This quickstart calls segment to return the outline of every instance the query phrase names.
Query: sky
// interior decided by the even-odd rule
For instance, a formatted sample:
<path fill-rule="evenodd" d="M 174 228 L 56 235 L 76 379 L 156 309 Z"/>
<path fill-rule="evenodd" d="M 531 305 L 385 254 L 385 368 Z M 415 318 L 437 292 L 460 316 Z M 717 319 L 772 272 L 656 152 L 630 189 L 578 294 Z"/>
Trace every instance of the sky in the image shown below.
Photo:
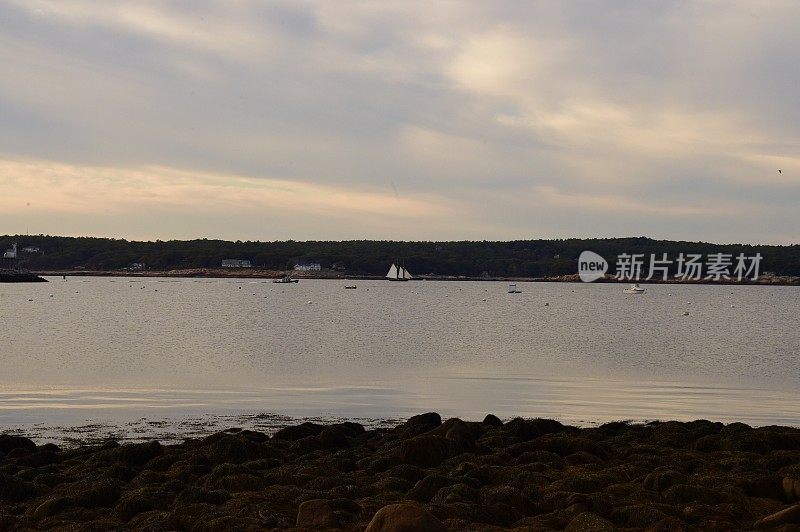
<path fill-rule="evenodd" d="M 763 2 L 611 1 L 308 1 L 188 0 L 180 1 L 0 0 L 0 233 L 108 236 L 133 239 L 216 238 L 249 240 L 320 239 L 480 240 L 633 236 L 704 241 L 785 244 L 800 243 L 800 3 L 793 0 Z"/>

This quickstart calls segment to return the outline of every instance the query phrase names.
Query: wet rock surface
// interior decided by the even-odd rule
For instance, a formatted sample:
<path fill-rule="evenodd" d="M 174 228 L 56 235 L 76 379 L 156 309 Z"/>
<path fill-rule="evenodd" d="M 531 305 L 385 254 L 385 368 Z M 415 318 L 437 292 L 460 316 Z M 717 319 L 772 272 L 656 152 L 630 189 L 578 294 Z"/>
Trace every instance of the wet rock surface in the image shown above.
<path fill-rule="evenodd" d="M 320 424 L 308 423 L 284 428 L 271 437 L 258 432 L 234 429 L 171 446 L 153 442 L 120 445 L 114 442 L 61 450 L 52 444 L 38 446 L 25 437 L 0 435 L 0 530 L 109 530 L 351 530 L 392 531 L 415 530 L 729 530 L 752 529 L 800 530 L 800 429 L 781 427 L 752 428 L 740 423 L 726 425 L 704 421 L 651 423 L 643 426 L 614 423 L 582 430 L 550 420 L 502 420 L 490 415 L 481 422 L 467 422 L 428 412 L 390 429 L 366 430 L 356 423 Z"/>

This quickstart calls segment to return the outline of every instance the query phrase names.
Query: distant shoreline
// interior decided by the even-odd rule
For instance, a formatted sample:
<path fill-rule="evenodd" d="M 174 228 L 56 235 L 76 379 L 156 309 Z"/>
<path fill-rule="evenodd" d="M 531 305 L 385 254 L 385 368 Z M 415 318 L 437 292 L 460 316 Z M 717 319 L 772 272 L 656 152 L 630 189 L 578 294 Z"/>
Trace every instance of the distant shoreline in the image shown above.
<path fill-rule="evenodd" d="M 190 269 L 132 271 L 122 270 L 60 270 L 31 272 L 41 276 L 134 277 L 197 278 L 224 278 L 279 279 L 287 272 L 255 268 L 192 268 Z M 516 282 L 575 283 L 581 283 L 578 274 L 573 275 L 534 277 L 491 277 L 469 276 L 417 275 L 412 281 L 471 281 Z M 668 280 L 645 280 L 635 281 L 641 284 L 674 284 L 737 285 L 800 286 L 800 277 L 788 276 L 779 276 L 768 274 L 763 276 L 757 281 L 741 281 L 729 280 L 711 281 L 707 280 L 689 281 L 672 279 Z M 303 280 L 307 279 L 352 281 L 365 280 L 383 280 L 384 276 L 350 275 L 330 270 L 312 274 L 307 272 L 290 272 L 293 278 Z M 606 283 L 629 284 L 634 281 L 614 279 L 611 275 L 594 282 L 597 283 Z"/>

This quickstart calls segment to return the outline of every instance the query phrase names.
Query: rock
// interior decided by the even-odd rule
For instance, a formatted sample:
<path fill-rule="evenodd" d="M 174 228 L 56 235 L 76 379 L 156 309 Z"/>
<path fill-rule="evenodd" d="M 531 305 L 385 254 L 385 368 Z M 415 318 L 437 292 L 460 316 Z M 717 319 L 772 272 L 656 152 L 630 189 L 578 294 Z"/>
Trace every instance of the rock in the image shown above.
<path fill-rule="evenodd" d="M 409 426 L 430 425 L 440 425 L 442 422 L 441 417 L 438 413 L 432 412 L 427 413 L 413 416 L 407 420 L 405 424 Z"/>
<path fill-rule="evenodd" d="M 503 429 L 524 441 L 526 441 L 548 434 L 559 432 L 565 428 L 559 421 L 545 419 L 530 419 L 516 418 L 503 425 Z"/>
<path fill-rule="evenodd" d="M 166 532 L 175 530 L 177 527 L 171 513 L 166 511 L 161 511 L 155 510 L 141 513 L 132 518 L 128 524 L 130 530 L 146 530 L 150 532 L 157 531 L 162 531 Z"/>
<path fill-rule="evenodd" d="M 33 518 L 38 521 L 45 518 L 54 516 L 58 514 L 69 507 L 74 506 L 75 502 L 71 497 L 54 497 L 46 500 L 37 506 L 35 508 L 32 513 Z"/>
<path fill-rule="evenodd" d="M 722 446 L 720 437 L 717 435 L 706 435 L 694 441 L 692 445 L 692 449 L 702 452 L 715 452 L 721 450 Z"/>
<path fill-rule="evenodd" d="M 231 498 L 227 492 L 220 490 L 207 490 L 193 486 L 187 488 L 178 494 L 175 500 L 175 505 L 183 505 L 201 503 L 220 505 L 224 503 Z"/>
<path fill-rule="evenodd" d="M 503 427 L 503 422 L 496 416 L 492 414 L 487 414 L 481 424 L 488 427 L 496 427 L 500 428 Z"/>
<path fill-rule="evenodd" d="M 445 438 L 455 441 L 464 449 L 473 450 L 475 447 L 475 441 L 477 436 L 466 423 L 460 420 L 456 420 L 448 429 L 445 434 Z"/>
<path fill-rule="evenodd" d="M 648 474 L 643 481 L 643 485 L 646 489 L 655 491 L 662 492 L 674 484 L 682 483 L 686 481 L 686 475 L 675 471 L 667 470 L 665 471 L 659 471 Z"/>
<path fill-rule="evenodd" d="M 651 504 L 627 506 L 614 509 L 611 513 L 611 517 L 618 522 L 625 522 L 629 527 L 644 528 L 648 528 L 662 521 L 667 517 L 661 509 Z"/>
<path fill-rule="evenodd" d="M 694 502 L 698 502 L 710 505 L 715 505 L 725 501 L 725 496 L 704 486 L 684 484 L 675 484 L 666 489 L 663 494 L 665 500 L 674 505 L 679 505 Z"/>
<path fill-rule="evenodd" d="M 794 524 L 800 524 L 800 504 L 796 504 L 780 511 L 772 514 L 756 522 L 756 528 L 773 528 L 781 525 Z"/>
<path fill-rule="evenodd" d="M 444 460 L 459 453 L 461 449 L 457 442 L 440 436 L 424 434 L 402 442 L 400 449 L 400 456 L 403 462 L 409 464 L 424 467 L 433 467 L 437 466 Z"/>
<path fill-rule="evenodd" d="M 462 503 L 467 504 L 473 504 L 479 499 L 479 493 L 476 489 L 461 483 L 441 488 L 430 501 L 434 504 L 442 504 L 449 505 Z"/>
<path fill-rule="evenodd" d="M 525 504 L 524 498 L 518 489 L 505 485 L 500 486 L 489 486 L 481 488 L 480 493 L 481 499 L 485 505 L 507 504 L 520 509 L 524 508 Z"/>
<path fill-rule="evenodd" d="M 315 499 L 301 503 L 299 507 L 296 522 L 296 527 L 321 528 L 339 528 L 339 521 L 332 506 L 328 500 L 320 499 Z"/>
<path fill-rule="evenodd" d="M 782 486 L 786 499 L 790 501 L 800 500 L 800 479 L 789 476 L 785 476 L 782 481 Z"/>
<path fill-rule="evenodd" d="M 415 483 L 423 479 L 426 475 L 424 470 L 416 466 L 408 464 L 401 464 L 391 468 L 384 473 L 388 477 L 400 478 Z"/>
<path fill-rule="evenodd" d="M 174 498 L 174 494 L 165 491 L 159 488 L 153 487 L 145 487 L 134 490 L 125 492 L 116 505 L 115 509 L 115 513 L 120 520 L 124 521 L 128 521 L 135 516 L 141 513 L 156 510 L 166 510 L 171 502 Z"/>
<path fill-rule="evenodd" d="M 22 449 L 30 451 L 36 451 L 36 446 L 34 442 L 28 438 L 20 436 L 5 434 L 0 434 L 0 456 L 5 455 L 16 449 Z"/>
<path fill-rule="evenodd" d="M 0 473 L 0 501 L 22 502 L 37 495 L 38 491 L 37 487 L 31 483 L 16 477 Z"/>
<path fill-rule="evenodd" d="M 323 448 L 332 448 L 343 447 L 348 445 L 351 434 L 348 430 L 340 426 L 330 426 L 332 427 L 327 427 L 319 434 L 319 442 Z"/>
<path fill-rule="evenodd" d="M 760 474 L 752 474 L 736 479 L 735 484 L 744 491 L 747 496 L 752 497 L 769 498 L 779 500 L 783 500 L 784 496 L 784 489 L 782 485 L 782 479 L 780 475 L 769 473 L 764 473 Z"/>
<path fill-rule="evenodd" d="M 317 436 L 324 430 L 324 426 L 314 423 L 306 422 L 296 426 L 286 427 L 280 430 L 273 435 L 273 439 L 289 441 L 297 440 L 311 436 Z"/>
<path fill-rule="evenodd" d="M 151 459 L 161 455 L 164 449 L 158 441 L 151 442 L 138 444 L 126 444 L 114 448 L 101 451 L 93 455 L 92 462 L 99 464 L 111 464 L 115 462 L 120 462 L 127 465 L 140 467 L 147 463 Z"/>
<path fill-rule="evenodd" d="M 376 513 L 366 528 L 365 532 L 444 532 L 446 529 L 442 522 L 422 507 L 414 504 L 401 503 L 385 506 Z"/>
<path fill-rule="evenodd" d="M 25 467 L 38 468 L 59 462 L 59 457 L 57 453 L 49 450 L 41 450 L 36 452 L 32 452 L 23 457 L 18 458 L 16 461 L 17 465 Z"/>
<path fill-rule="evenodd" d="M 241 465 L 227 464 L 221 464 L 214 469 L 210 475 L 205 480 L 204 487 L 209 490 L 223 490 L 229 492 L 239 492 L 254 491 L 262 489 L 269 484 L 268 480 L 254 473 Z"/>
<path fill-rule="evenodd" d="M 417 482 L 414 486 L 408 493 L 408 497 L 419 502 L 429 502 L 439 490 L 454 483 L 450 478 L 437 474 L 432 474 Z"/>
<path fill-rule="evenodd" d="M 570 522 L 564 530 L 567 532 L 610 532 L 618 530 L 611 522 L 591 512 L 583 512 L 570 521 Z"/>
<path fill-rule="evenodd" d="M 101 475 L 97 475 L 68 485 L 64 487 L 67 495 L 73 497 L 79 505 L 90 508 L 110 507 L 114 505 L 121 495 L 121 490 L 118 481 Z"/>
<path fill-rule="evenodd" d="M 281 456 L 282 452 L 266 443 L 266 436 L 247 431 L 235 434 L 219 434 L 211 441 L 208 437 L 202 450 L 203 455 L 207 457 L 209 462 L 216 465 L 228 463 L 233 464 L 240 464 L 244 462 Z M 251 437 L 251 434 L 258 434 L 264 438 Z"/>

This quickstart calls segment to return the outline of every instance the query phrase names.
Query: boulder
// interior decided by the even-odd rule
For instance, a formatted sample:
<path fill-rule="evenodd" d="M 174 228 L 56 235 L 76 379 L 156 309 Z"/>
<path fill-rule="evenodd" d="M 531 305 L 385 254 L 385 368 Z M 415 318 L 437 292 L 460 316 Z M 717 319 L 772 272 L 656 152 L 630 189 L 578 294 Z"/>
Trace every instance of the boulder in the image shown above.
<path fill-rule="evenodd" d="M 440 425 L 442 422 L 441 417 L 438 413 L 434 412 L 428 412 L 430 413 L 421 414 L 413 416 L 406 421 L 406 425 L 410 426 L 427 425 Z"/>
<path fill-rule="evenodd" d="M 36 485 L 11 475 L 0 473 L 0 501 L 21 502 L 36 496 L 38 492 Z"/>
<path fill-rule="evenodd" d="M 163 448 L 157 440 L 152 442 L 137 444 L 127 444 L 101 451 L 94 454 L 92 458 L 92 462 L 99 465 L 104 464 L 110 464 L 117 462 L 132 466 L 142 466 L 155 457 L 160 456 L 163 452 Z"/>
<path fill-rule="evenodd" d="M 400 448 L 400 457 L 403 463 L 409 464 L 421 467 L 436 467 L 444 460 L 461 453 L 463 449 L 459 443 L 453 440 L 440 436 L 425 434 L 403 441 Z"/>
<path fill-rule="evenodd" d="M 800 478 L 796 478 L 793 476 L 785 476 L 782 480 L 782 487 L 785 495 L 788 501 L 793 501 L 800 500 Z"/>
<path fill-rule="evenodd" d="M 756 528 L 771 528 L 791 524 L 800 524 L 800 504 L 799 503 L 772 514 L 756 522 Z"/>
<path fill-rule="evenodd" d="M 53 497 L 47 499 L 36 507 L 35 508 L 32 513 L 32 517 L 37 521 L 45 518 L 54 516 L 68 508 L 74 506 L 75 502 L 71 497 Z"/>
<path fill-rule="evenodd" d="M 564 530 L 567 532 L 612 532 L 618 529 L 609 521 L 591 512 L 583 512 L 570 521 L 570 522 Z"/>
<path fill-rule="evenodd" d="M 364 532 L 444 532 L 446 529 L 442 522 L 421 506 L 405 503 L 387 505 L 377 511 Z"/>
<path fill-rule="evenodd" d="M 147 487 L 137 489 L 125 492 L 115 506 L 115 513 L 120 520 L 124 521 L 128 521 L 138 514 L 156 510 L 166 510 L 169 506 L 170 502 L 174 499 L 174 494 L 165 491 L 159 488 Z"/>
<path fill-rule="evenodd" d="M 0 456 L 5 455 L 15 449 L 23 449 L 31 451 L 36 451 L 36 444 L 30 439 L 25 437 L 7 434 L 0 434 Z"/>
<path fill-rule="evenodd" d="M 309 422 L 305 422 L 299 425 L 286 427 L 280 430 L 273 435 L 273 439 L 289 441 L 293 441 L 312 436 L 317 436 L 323 431 L 325 427 L 319 424 Z"/>
<path fill-rule="evenodd" d="M 656 471 L 651 473 L 646 476 L 643 482 L 643 486 L 647 489 L 653 491 L 662 492 L 671 486 L 677 484 L 686 482 L 686 475 L 672 470 L 664 470 L 662 471 Z"/>
<path fill-rule="evenodd" d="M 488 427 L 495 427 L 499 428 L 503 427 L 503 422 L 496 416 L 492 414 L 487 414 L 481 424 Z"/>
<path fill-rule="evenodd" d="M 296 523 L 296 527 L 315 528 L 335 528 L 339 527 L 339 521 L 332 506 L 328 500 L 321 499 L 307 500 L 299 505 Z"/>
<path fill-rule="evenodd" d="M 441 417 L 438 413 L 430 412 L 431 413 L 421 414 L 410 418 L 403 424 L 395 429 L 395 433 L 402 439 L 410 438 L 427 432 L 439 427 L 442 423 Z"/>
<path fill-rule="evenodd" d="M 121 491 L 119 482 L 111 478 L 101 475 L 97 475 L 65 486 L 63 489 L 66 495 L 74 498 L 78 504 L 84 507 L 89 508 L 110 507 L 114 505 L 121 495 Z"/>
<path fill-rule="evenodd" d="M 503 429 L 522 440 L 527 441 L 544 435 L 562 431 L 565 427 L 558 421 L 546 419 L 530 419 L 516 418 L 503 425 Z"/>

